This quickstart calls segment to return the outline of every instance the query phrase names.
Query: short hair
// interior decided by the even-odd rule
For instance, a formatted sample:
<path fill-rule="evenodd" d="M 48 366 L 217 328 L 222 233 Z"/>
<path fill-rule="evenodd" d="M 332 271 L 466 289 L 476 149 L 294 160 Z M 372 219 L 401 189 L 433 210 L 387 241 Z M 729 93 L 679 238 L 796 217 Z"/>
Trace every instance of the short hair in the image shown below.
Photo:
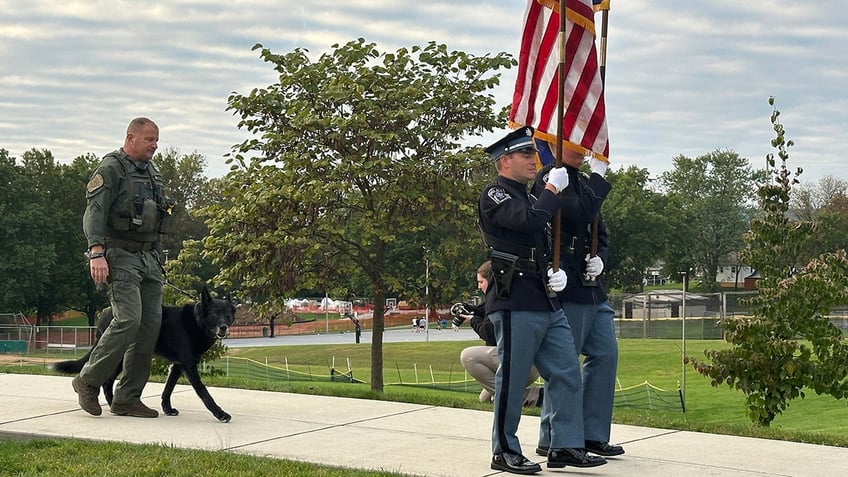
<path fill-rule="evenodd" d="M 144 127 L 148 125 L 152 125 L 158 129 L 158 127 L 153 121 L 148 118 L 144 117 L 139 117 L 132 119 L 127 128 L 126 134 L 135 133 L 140 130 Z"/>
<path fill-rule="evenodd" d="M 495 168 L 497 172 L 500 172 L 502 168 L 502 164 L 500 160 L 500 158 L 498 158 L 498 159 L 494 161 Z M 502 155 L 501 157 L 503 157 Z"/>

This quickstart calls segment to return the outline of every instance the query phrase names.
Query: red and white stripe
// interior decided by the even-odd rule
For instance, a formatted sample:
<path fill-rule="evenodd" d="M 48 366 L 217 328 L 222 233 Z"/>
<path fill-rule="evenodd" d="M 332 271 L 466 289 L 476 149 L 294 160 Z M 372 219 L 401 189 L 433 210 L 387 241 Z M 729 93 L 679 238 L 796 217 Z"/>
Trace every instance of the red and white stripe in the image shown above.
<path fill-rule="evenodd" d="M 609 142 L 602 82 L 600 74 L 594 32 L 594 13 L 592 0 L 566 0 L 565 66 L 566 71 L 563 131 L 564 147 L 591 154 L 601 160 L 608 161 L 609 151 Z M 519 58 L 519 67 L 509 119 L 513 127 L 529 125 L 537 129 L 536 136 L 555 144 L 557 133 L 557 118 L 559 46 L 558 40 L 560 24 L 559 13 L 542 5 L 536 0 L 528 0 Z"/>

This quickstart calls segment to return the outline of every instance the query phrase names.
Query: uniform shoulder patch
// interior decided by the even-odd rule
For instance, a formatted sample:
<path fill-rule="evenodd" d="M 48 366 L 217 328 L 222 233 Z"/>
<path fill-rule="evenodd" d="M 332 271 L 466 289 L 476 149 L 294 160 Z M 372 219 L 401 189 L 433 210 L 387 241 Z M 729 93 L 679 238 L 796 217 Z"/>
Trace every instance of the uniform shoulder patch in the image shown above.
<path fill-rule="evenodd" d="M 488 190 L 487 194 L 490 199 L 497 204 L 500 204 L 512 198 L 503 187 L 493 187 Z"/>
<path fill-rule="evenodd" d="M 86 187 L 87 192 L 89 193 L 93 192 L 103 186 L 104 180 L 100 173 L 96 173 L 89 181 Z"/>

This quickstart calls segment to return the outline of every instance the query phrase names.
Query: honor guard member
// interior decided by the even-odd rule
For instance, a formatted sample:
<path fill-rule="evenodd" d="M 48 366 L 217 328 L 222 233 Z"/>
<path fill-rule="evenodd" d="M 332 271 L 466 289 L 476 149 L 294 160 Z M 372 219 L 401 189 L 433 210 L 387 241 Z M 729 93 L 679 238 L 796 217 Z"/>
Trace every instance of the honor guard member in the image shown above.
<path fill-rule="evenodd" d="M 584 443 L 582 414 L 573 410 L 582 408 L 579 365 L 570 330 L 554 292 L 565 288 L 566 276 L 562 270 L 554 271 L 549 268 L 546 226 L 561 203 L 556 195 L 568 186 L 568 176 L 564 168 L 553 169 L 537 200 L 530 196 L 527 187 L 536 175 L 536 153 L 532 127 L 522 127 L 485 149 L 495 161 L 498 177 L 483 189 L 478 204 L 479 223 L 492 265 L 491 283 L 486 293 L 486 314 L 494 326 L 500 365 L 496 374 L 491 469 L 520 474 L 532 474 L 540 471 L 542 467 L 524 457 L 516 433 L 520 419 L 526 383 L 532 364 L 549 385 L 544 400 L 552 405 L 551 442 L 548 467 L 557 468 L 566 466 L 591 467 L 605 463 L 603 458 L 587 455 L 582 449 Z"/>
<path fill-rule="evenodd" d="M 460 355 L 461 362 L 466 371 L 477 380 L 483 388 L 479 396 L 480 402 L 491 402 L 495 393 L 495 376 L 500 363 L 498 356 L 497 343 L 493 325 L 485 314 L 485 302 L 475 306 L 470 304 L 456 303 L 451 308 L 454 329 L 458 329 L 465 320 L 470 320 L 470 326 L 484 343 L 484 345 L 467 347 L 463 349 Z M 523 406 L 532 406 L 541 405 L 540 394 L 541 388 L 533 385 L 539 378 L 538 370 L 532 367 L 527 380 L 523 401 Z M 492 268 L 490 261 L 486 261 L 477 270 L 476 277 L 478 288 L 484 295 L 489 286 Z"/>
<path fill-rule="evenodd" d="M 140 417 L 158 417 L 158 412 L 141 403 L 141 394 L 150 374 L 151 359 L 160 328 L 163 287 L 163 274 L 158 255 L 160 236 L 174 204 L 164 196 L 162 177 L 152 160 L 158 146 L 159 128 L 148 118 L 135 118 L 129 123 L 123 148 L 105 155 L 86 186 L 87 205 L 83 220 L 83 227 L 88 243 L 87 255 L 92 279 L 96 285 L 106 284 L 114 318 L 93 349 L 90 358 L 72 383 L 82 409 L 93 415 L 100 415 L 99 388 L 123 360 L 123 376 L 115 390 L 111 410 L 113 414 Z"/>
<path fill-rule="evenodd" d="M 613 324 L 614 312 L 609 303 L 602 273 L 608 256 L 608 242 L 605 227 L 599 214 L 602 203 L 611 189 L 610 184 L 603 178 L 607 164 L 595 158 L 590 159 L 591 176 L 578 171 L 584 160 L 582 153 L 564 150 L 563 165 L 568 173 L 570 186 L 561 195 L 560 268 L 566 271 L 568 278 L 566 288 L 556 293 L 570 326 L 576 351 L 584 356 L 582 367 L 583 392 L 582 396 L 585 450 L 603 456 L 614 456 L 624 454 L 624 448 L 609 444 L 618 354 L 618 349 Z M 551 440 L 551 416 L 555 410 L 543 404 L 537 454 L 546 456 Z M 534 191 L 541 191 L 545 186 L 545 176 L 550 172 L 550 165 L 540 171 L 535 181 Z M 592 226 L 595 216 L 598 220 L 596 255 L 591 254 Z"/>

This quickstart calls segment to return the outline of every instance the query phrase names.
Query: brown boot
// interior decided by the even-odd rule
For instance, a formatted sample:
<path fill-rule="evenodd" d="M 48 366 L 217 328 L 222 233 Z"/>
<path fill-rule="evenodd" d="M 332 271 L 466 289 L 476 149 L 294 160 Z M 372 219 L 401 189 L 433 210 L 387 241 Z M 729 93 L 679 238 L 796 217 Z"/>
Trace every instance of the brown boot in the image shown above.
<path fill-rule="evenodd" d="M 113 402 L 111 405 L 111 412 L 115 415 L 147 418 L 155 418 L 159 416 L 157 411 L 146 406 L 140 401 L 132 401 L 125 403 L 119 403 Z"/>
<path fill-rule="evenodd" d="M 86 384 L 79 375 L 73 379 L 72 384 L 73 389 L 78 395 L 79 404 L 82 409 L 91 415 L 98 416 L 103 412 L 99 400 L 99 388 Z"/>

